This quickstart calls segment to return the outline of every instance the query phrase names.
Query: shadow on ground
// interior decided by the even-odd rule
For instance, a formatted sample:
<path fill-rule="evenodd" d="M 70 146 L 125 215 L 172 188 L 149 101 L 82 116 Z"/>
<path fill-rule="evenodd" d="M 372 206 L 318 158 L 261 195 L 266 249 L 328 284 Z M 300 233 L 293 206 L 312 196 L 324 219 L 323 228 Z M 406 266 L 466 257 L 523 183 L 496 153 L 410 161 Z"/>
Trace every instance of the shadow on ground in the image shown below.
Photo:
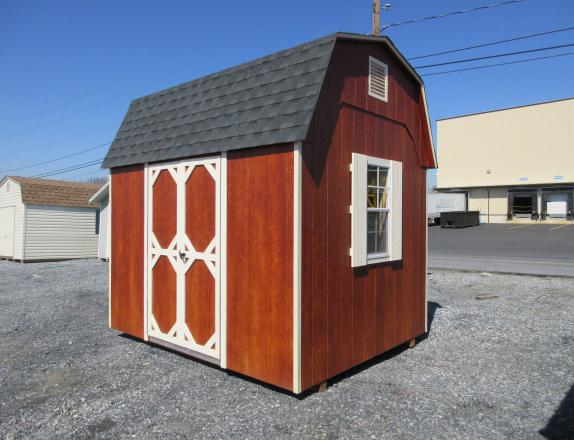
<path fill-rule="evenodd" d="M 428 326 L 427 331 L 430 332 L 433 320 L 437 309 L 443 308 L 439 303 L 431 301 L 428 301 L 427 306 L 427 320 Z M 427 335 L 425 336 L 428 336 L 428 332 Z"/>
<path fill-rule="evenodd" d="M 574 439 L 574 386 L 573 384 L 556 411 L 545 427 L 540 432 L 541 435 L 550 440 L 559 440 Z"/>
<path fill-rule="evenodd" d="M 143 343 L 153 347 L 202 364 L 209 367 L 222 371 L 229 375 L 234 376 L 274 391 L 297 398 L 299 400 L 303 400 L 316 392 L 316 387 L 307 390 L 298 395 L 296 395 L 289 391 L 280 388 L 273 385 L 267 384 L 256 379 L 228 370 L 223 370 L 218 366 L 195 357 L 173 350 L 169 348 L 148 342 L 145 342 L 140 339 L 122 332 L 119 336 L 139 343 Z M 393 358 L 408 349 L 408 343 L 405 343 L 348 370 L 333 378 L 328 381 L 330 385 L 336 384 L 376 365 Z M 438 302 L 428 301 L 427 306 L 428 332 L 419 337 L 417 341 L 422 341 L 428 338 L 435 315 L 436 311 L 442 307 Z"/>

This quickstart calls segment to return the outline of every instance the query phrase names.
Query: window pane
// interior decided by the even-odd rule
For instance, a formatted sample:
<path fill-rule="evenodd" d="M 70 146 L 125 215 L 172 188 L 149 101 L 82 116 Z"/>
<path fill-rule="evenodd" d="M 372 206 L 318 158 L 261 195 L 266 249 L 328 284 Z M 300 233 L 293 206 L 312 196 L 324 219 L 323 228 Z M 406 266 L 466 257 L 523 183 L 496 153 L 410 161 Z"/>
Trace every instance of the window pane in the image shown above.
<path fill-rule="evenodd" d="M 388 188 L 379 188 L 378 191 L 378 208 L 388 208 Z"/>
<path fill-rule="evenodd" d="M 368 167 L 367 174 L 367 182 L 368 186 L 377 186 L 377 171 L 378 167 L 373 165 L 369 165 Z"/>
<path fill-rule="evenodd" d="M 370 188 L 370 186 L 367 190 L 367 207 L 370 208 L 376 208 L 377 206 L 377 188 Z"/>
<path fill-rule="evenodd" d="M 387 232 L 388 231 L 384 230 L 377 233 L 376 232 L 377 237 L 376 238 L 377 248 L 377 252 L 382 253 L 386 253 L 387 251 Z"/>
<path fill-rule="evenodd" d="M 367 215 L 367 231 L 370 232 L 376 232 L 377 230 L 378 219 L 379 213 L 377 212 L 368 212 Z"/>
<path fill-rule="evenodd" d="M 388 168 L 380 168 L 379 173 L 379 181 L 378 186 L 382 187 L 386 187 L 387 185 Z"/>
<path fill-rule="evenodd" d="M 380 253 L 385 253 L 388 251 L 387 240 L 387 234 L 388 212 L 367 212 L 367 254 Z"/>
<path fill-rule="evenodd" d="M 377 249 L 377 245 L 376 241 L 378 232 L 369 232 L 367 235 L 367 253 L 370 254 L 378 252 Z"/>
<path fill-rule="evenodd" d="M 382 231 L 387 229 L 388 213 L 389 212 L 378 212 L 377 215 L 377 226 L 376 231 Z"/>

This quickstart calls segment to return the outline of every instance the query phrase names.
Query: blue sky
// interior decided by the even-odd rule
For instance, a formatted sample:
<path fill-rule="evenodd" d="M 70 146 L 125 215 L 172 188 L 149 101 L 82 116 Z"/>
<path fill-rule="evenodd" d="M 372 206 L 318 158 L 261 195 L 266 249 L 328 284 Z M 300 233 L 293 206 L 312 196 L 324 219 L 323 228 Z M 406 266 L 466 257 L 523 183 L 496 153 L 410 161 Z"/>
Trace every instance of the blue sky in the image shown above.
<path fill-rule="evenodd" d="M 100 148 L 54 163 L 12 171 L 8 170 L 63 156 L 111 141 L 132 99 L 279 50 L 337 31 L 367 33 L 371 31 L 371 0 L 293 0 L 286 2 L 257 0 L 205 2 L 201 1 L 102 0 L 98 1 L 76 0 L 40 1 L 0 0 L 0 174 L 36 175 L 104 157 L 106 148 Z M 574 56 L 543 61 L 425 78 L 430 111 L 435 134 L 435 120 L 455 115 L 574 96 Z M 574 2 L 570 0 L 526 0 L 517 4 L 448 18 L 392 28 L 386 32 L 407 57 L 414 56 L 574 25 Z M 493 3 L 500 0 L 390 0 L 391 10 L 382 14 L 382 23 L 391 23 Z M 507 44 L 412 62 L 416 65 L 503 52 L 574 43 L 573 31 Z M 106 174 L 93 166 L 53 177 L 83 179 Z M 565 49 L 504 59 L 513 60 L 574 50 Z M 471 65 L 487 64 L 493 61 L 482 61 Z M 435 70 L 449 70 L 460 65 Z"/>

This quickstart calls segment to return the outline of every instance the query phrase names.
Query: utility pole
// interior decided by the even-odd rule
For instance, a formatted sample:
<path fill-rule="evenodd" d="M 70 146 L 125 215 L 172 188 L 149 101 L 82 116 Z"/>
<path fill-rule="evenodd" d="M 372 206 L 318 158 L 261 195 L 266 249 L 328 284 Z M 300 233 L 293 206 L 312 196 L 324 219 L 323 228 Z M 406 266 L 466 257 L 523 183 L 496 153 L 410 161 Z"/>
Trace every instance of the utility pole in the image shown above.
<path fill-rule="evenodd" d="M 372 34 L 376 36 L 380 35 L 380 0 L 374 0 L 373 5 L 373 30 Z"/>

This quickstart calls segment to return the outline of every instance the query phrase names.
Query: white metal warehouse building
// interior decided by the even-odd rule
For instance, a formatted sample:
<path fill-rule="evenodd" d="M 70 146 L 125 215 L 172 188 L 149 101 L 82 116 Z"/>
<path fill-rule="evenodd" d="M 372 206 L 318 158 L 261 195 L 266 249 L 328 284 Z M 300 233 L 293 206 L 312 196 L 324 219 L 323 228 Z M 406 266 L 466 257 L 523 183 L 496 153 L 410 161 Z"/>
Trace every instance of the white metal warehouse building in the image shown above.
<path fill-rule="evenodd" d="M 437 120 L 438 155 L 437 190 L 442 191 L 466 192 L 468 196 L 468 210 L 480 212 L 481 222 L 490 223 L 516 222 L 523 223 L 542 222 L 569 223 L 574 220 L 574 98 L 565 99 Z"/>
<path fill-rule="evenodd" d="M 23 262 L 98 257 L 99 208 L 89 202 L 90 197 L 101 188 L 101 184 L 91 184 L 13 176 L 7 176 L 0 181 L 0 257 Z"/>

